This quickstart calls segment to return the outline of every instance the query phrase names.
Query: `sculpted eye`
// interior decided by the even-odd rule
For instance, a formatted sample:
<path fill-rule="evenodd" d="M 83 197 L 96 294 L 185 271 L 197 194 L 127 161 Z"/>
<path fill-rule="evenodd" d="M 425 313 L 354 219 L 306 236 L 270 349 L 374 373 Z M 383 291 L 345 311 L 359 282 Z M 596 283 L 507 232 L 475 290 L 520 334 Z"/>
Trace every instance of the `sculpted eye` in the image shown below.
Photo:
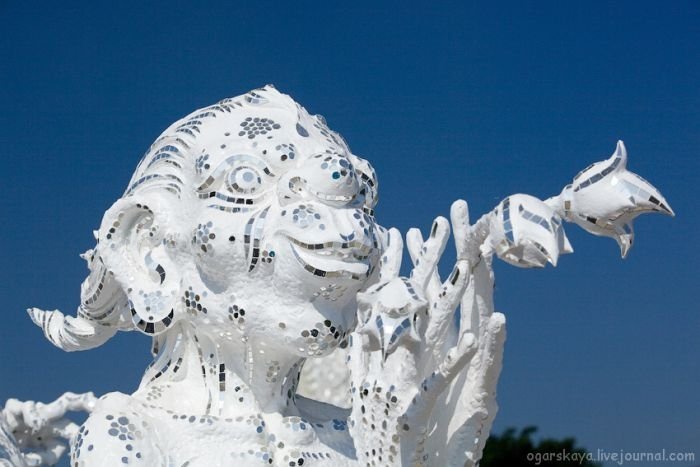
<path fill-rule="evenodd" d="M 200 199 L 210 199 L 215 202 L 207 207 L 233 213 L 249 211 L 250 207 L 260 201 L 267 196 L 271 188 L 275 186 L 276 175 L 272 173 L 265 163 L 258 157 L 247 154 L 236 154 L 229 157 L 215 166 L 206 179 L 197 189 L 197 194 Z"/>
<path fill-rule="evenodd" d="M 260 191 L 262 184 L 262 180 L 260 175 L 256 169 L 248 166 L 241 166 L 231 171 L 227 179 L 227 185 L 229 189 L 234 192 L 246 194 L 253 194 Z"/>

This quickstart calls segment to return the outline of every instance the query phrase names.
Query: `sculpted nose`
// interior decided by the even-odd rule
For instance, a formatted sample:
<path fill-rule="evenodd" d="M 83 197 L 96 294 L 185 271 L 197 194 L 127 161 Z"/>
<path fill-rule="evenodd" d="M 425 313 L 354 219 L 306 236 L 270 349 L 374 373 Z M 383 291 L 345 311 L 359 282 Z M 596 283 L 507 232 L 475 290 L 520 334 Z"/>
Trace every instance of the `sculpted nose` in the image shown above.
<path fill-rule="evenodd" d="M 315 156 L 307 160 L 300 168 L 290 175 L 288 182 L 290 191 L 298 196 L 314 198 L 325 204 L 338 207 L 345 206 L 353 202 L 360 192 L 360 184 L 354 167 L 347 157 L 336 154 L 323 153 Z"/>

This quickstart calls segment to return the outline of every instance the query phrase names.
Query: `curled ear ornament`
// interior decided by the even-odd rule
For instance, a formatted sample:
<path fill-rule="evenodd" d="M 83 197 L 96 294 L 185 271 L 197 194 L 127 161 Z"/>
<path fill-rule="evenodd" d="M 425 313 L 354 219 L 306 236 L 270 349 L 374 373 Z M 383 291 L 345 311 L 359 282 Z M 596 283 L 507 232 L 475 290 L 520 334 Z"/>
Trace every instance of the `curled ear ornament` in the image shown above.
<path fill-rule="evenodd" d="M 126 293 L 133 323 L 142 332 L 149 335 L 157 335 L 169 328 L 177 319 L 176 311 L 181 283 L 181 275 L 174 258 L 177 234 L 170 229 L 178 223 L 171 218 L 175 213 L 173 204 L 166 196 L 151 192 L 120 199 L 105 214 L 99 232 L 99 241 L 97 252 L 108 269 Z"/>

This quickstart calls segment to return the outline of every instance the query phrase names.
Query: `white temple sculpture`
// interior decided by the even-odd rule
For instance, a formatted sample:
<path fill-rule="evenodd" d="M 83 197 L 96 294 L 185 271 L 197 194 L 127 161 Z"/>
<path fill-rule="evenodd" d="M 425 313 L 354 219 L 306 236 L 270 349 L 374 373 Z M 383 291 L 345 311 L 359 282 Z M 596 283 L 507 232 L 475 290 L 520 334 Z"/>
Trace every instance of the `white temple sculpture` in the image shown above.
<path fill-rule="evenodd" d="M 132 465 L 153 466 L 474 466 L 479 460 L 497 409 L 495 398 L 505 336 L 505 318 L 493 308 L 493 254 L 518 267 L 542 267 L 573 251 L 563 230 L 563 221 L 574 222 L 591 233 L 616 238 L 624 257 L 633 243 L 632 219 L 645 212 L 674 213 L 656 188 L 626 169 L 627 154 L 621 141 L 610 159 L 586 168 L 557 196 L 543 201 L 523 193 L 510 196 L 471 225 L 465 201 L 453 203 L 450 221 L 438 216 L 425 239 L 417 229 L 410 229 L 405 242 L 413 264 L 409 278 L 399 274 L 404 243 L 400 231 L 382 228 L 373 217 L 379 185 L 370 163 L 352 153 L 340 135 L 330 130 L 322 117 L 311 115 L 291 98 L 268 86 L 199 110 L 168 127 L 145 154 L 125 192 L 104 215 L 95 247 L 84 254 L 90 272 L 81 289 L 81 303 L 75 316 L 32 308 L 28 313 L 54 345 L 69 352 L 101 346 L 118 331 L 136 330 L 152 338 L 154 359 L 135 394 L 110 393 L 102 396 L 66 394 L 51 404 L 8 400 L 0 418 L 0 466 L 54 465 L 70 444 L 71 467 Z M 447 279 L 439 278 L 437 266 L 452 231 L 458 259 Z M 67 411 L 88 411 L 87 421 L 80 427 L 66 418 Z M 306 396 L 297 393 L 301 374 Z M 306 360 L 313 368 L 301 373 Z"/>

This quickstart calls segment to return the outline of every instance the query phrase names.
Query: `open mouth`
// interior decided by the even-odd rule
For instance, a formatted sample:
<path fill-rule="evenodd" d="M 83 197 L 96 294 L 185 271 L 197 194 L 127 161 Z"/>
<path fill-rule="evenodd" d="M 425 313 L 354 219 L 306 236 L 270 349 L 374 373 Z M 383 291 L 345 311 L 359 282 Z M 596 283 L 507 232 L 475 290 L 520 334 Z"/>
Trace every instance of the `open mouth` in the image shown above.
<path fill-rule="evenodd" d="M 320 277 L 346 277 L 356 280 L 363 280 L 367 278 L 370 272 L 370 262 L 369 258 L 374 248 L 359 241 L 335 242 L 330 242 L 311 244 L 300 241 L 290 236 L 286 236 L 291 243 L 291 248 L 298 262 L 309 272 Z"/>

